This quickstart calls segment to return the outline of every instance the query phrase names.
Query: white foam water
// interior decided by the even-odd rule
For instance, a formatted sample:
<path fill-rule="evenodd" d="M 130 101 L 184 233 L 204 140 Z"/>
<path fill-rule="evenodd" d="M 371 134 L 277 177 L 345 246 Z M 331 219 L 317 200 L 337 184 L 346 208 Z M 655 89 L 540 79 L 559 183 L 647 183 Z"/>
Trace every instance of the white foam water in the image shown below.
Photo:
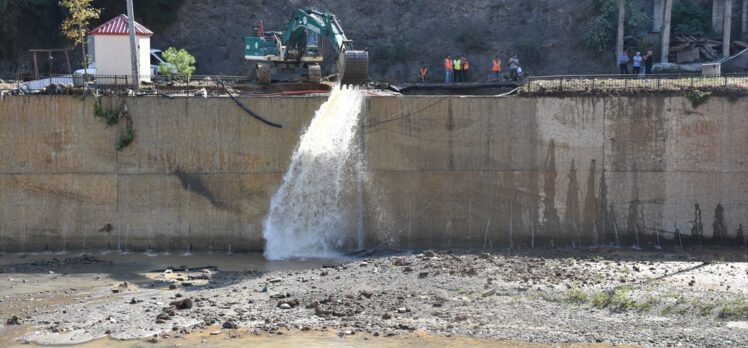
<path fill-rule="evenodd" d="M 364 99 L 364 92 L 358 88 L 336 86 L 325 103 L 320 106 L 306 131 L 302 136 L 280 187 L 272 199 L 269 213 L 264 221 L 263 232 L 266 242 L 265 257 L 272 260 L 295 258 L 324 258 L 338 256 L 340 251 L 361 245 L 361 233 L 356 233 L 361 207 L 356 208 L 356 197 L 360 195 L 362 166 L 356 137 L 359 125 L 359 119 Z"/>

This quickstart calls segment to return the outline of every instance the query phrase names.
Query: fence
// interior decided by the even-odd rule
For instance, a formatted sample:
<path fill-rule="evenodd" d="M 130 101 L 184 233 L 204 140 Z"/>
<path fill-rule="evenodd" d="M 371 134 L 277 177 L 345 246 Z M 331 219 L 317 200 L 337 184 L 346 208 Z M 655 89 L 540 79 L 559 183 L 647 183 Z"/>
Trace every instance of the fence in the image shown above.
<path fill-rule="evenodd" d="M 530 94 L 537 93 L 542 93 L 585 92 L 589 93 L 604 92 L 629 92 L 652 91 L 675 91 L 691 89 L 712 89 L 731 88 L 748 90 L 748 74 L 725 74 L 718 76 L 705 76 L 694 74 L 689 75 L 679 74 L 669 74 L 665 75 L 649 75 L 645 76 L 629 75 L 566 75 L 529 77 L 523 91 Z"/>
<path fill-rule="evenodd" d="M 95 89 L 120 91 L 132 88 L 133 82 L 133 75 L 89 75 L 67 74 L 46 76 L 39 80 L 25 81 L 24 77 L 19 75 L 8 75 L 0 76 L 0 90 L 16 90 L 27 93 L 43 91 L 53 86 L 61 88 L 73 87 Z M 156 93 L 160 91 L 188 91 L 192 89 L 213 88 L 219 88 L 224 83 L 229 86 L 248 82 L 248 77 L 244 76 L 214 75 L 194 75 L 190 76 L 178 75 L 165 76 L 161 75 L 143 75 L 138 77 L 141 82 L 141 90 L 146 91 L 152 91 Z"/>

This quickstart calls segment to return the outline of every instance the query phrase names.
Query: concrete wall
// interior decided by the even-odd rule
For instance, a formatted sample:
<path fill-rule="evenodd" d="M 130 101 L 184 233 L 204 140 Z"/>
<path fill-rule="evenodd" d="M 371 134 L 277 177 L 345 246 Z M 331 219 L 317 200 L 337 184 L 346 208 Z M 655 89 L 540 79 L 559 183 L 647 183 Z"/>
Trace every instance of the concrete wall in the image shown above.
<path fill-rule="evenodd" d="M 607 244 L 640 245 L 692 243 L 737 244 L 738 228 L 748 220 L 748 121 L 745 115 L 748 99 L 712 97 L 696 109 L 686 97 L 616 98 L 371 97 L 367 100 L 361 135 L 370 177 L 365 194 L 367 247 L 389 241 L 396 247 L 459 247 L 484 248 Z M 102 98 L 103 106 L 127 105 L 137 139 L 120 153 L 113 146 L 122 125 L 109 127 L 93 116 L 93 98 L 58 96 L 6 97 L 0 104 L 0 251 L 96 249 L 168 249 L 257 250 L 263 248 L 262 221 L 304 127 L 325 98 L 283 97 L 243 98 L 243 102 L 263 116 L 284 126 L 281 130 L 269 127 L 245 115 L 229 98 Z"/>

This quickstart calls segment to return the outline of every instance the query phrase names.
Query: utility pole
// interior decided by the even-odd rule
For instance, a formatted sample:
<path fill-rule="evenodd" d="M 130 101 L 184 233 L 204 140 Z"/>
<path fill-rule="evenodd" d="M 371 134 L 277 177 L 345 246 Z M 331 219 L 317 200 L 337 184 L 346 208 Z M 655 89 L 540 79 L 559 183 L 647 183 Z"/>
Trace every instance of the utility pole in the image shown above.
<path fill-rule="evenodd" d="M 742 40 L 748 40 L 748 0 L 743 0 L 742 5 L 742 19 L 741 28 L 742 36 Z"/>
<path fill-rule="evenodd" d="M 660 32 L 662 28 L 662 23 L 664 11 L 664 0 L 654 0 L 653 7 L 653 23 L 652 32 Z"/>
<path fill-rule="evenodd" d="M 732 4 L 732 0 L 725 0 L 724 9 L 723 32 L 723 57 L 730 57 L 731 35 Z"/>
<path fill-rule="evenodd" d="M 131 59 L 133 83 L 133 87 L 136 91 L 139 90 L 139 82 L 138 61 L 137 56 L 138 54 L 136 38 L 136 30 L 135 26 L 134 15 L 133 0 L 127 0 L 128 24 L 129 28 L 130 46 Z"/>
<path fill-rule="evenodd" d="M 618 23 L 616 45 L 616 66 L 618 66 L 619 58 L 622 54 L 624 50 L 624 37 L 625 15 L 625 0 L 618 0 L 619 9 L 618 10 Z"/>
<path fill-rule="evenodd" d="M 661 63 L 667 63 L 669 54 L 670 35 L 671 25 L 671 19 L 673 0 L 665 0 L 664 12 L 662 28 L 661 33 Z"/>

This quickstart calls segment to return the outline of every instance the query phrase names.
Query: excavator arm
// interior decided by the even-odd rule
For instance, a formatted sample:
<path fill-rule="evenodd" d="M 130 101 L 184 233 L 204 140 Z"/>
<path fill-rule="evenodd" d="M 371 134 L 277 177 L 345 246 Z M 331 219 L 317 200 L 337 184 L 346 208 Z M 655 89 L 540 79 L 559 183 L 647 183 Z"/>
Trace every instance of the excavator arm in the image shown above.
<path fill-rule="evenodd" d="M 312 9 L 296 10 L 288 24 L 282 40 L 283 45 L 287 46 L 285 60 L 299 59 L 307 53 L 320 54 L 317 46 L 308 47 L 309 36 L 313 35 L 326 38 L 338 57 L 337 62 L 341 84 L 366 84 L 368 80 L 368 52 L 361 50 L 354 50 L 352 42 L 347 39 L 335 16 L 329 13 L 323 13 Z"/>

